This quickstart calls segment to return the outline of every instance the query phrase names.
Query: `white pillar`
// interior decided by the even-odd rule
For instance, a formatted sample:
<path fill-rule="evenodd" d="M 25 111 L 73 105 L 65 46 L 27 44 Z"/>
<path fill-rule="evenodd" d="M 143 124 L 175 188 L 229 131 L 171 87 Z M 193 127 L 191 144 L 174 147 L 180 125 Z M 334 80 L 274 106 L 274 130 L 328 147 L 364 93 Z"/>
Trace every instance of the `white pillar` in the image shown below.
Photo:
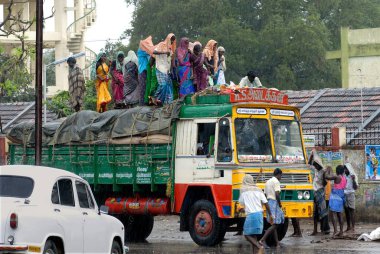
<path fill-rule="evenodd" d="M 67 18 L 66 9 L 67 5 L 66 0 L 54 0 L 55 8 L 55 32 L 61 33 L 61 40 L 55 44 L 55 58 L 56 60 L 68 57 L 69 56 L 69 52 L 67 48 L 67 31 L 66 33 L 67 25 Z M 68 90 L 68 67 L 66 63 L 63 63 L 55 66 L 56 74 L 56 87 L 48 87 L 48 95 L 55 94 L 58 90 L 62 91 L 64 90 Z"/>

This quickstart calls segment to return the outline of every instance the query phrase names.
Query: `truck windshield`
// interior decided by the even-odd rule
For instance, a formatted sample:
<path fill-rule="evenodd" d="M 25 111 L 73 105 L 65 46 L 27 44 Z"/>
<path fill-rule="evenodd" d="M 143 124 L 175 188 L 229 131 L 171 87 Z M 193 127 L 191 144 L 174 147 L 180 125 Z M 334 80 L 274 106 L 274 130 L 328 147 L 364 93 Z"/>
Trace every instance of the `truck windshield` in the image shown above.
<path fill-rule="evenodd" d="M 291 120 L 276 120 L 272 119 L 272 125 L 275 145 L 276 157 L 276 162 L 293 163 L 303 163 L 305 162 L 302 145 L 299 124 L 297 121 Z"/>
<path fill-rule="evenodd" d="M 269 126 L 267 119 L 238 118 L 237 118 L 235 121 L 235 125 L 236 143 L 238 159 L 239 162 L 271 162 L 272 160 L 271 144 Z"/>
<path fill-rule="evenodd" d="M 33 179 L 27 177 L 19 176 L 5 175 L 1 175 L 0 178 L 0 197 L 9 197 L 22 198 L 26 198 L 30 196 L 32 192 L 34 187 L 34 183 Z"/>

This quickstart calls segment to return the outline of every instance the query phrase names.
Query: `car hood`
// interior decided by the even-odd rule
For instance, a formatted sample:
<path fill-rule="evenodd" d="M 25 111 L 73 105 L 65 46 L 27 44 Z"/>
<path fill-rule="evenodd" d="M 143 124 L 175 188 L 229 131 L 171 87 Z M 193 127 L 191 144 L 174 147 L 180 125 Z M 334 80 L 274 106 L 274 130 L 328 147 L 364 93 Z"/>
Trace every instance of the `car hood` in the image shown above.
<path fill-rule="evenodd" d="M 4 243 L 6 239 L 5 240 L 5 235 L 4 235 L 7 228 L 9 228 L 9 224 L 10 214 L 16 210 L 18 206 L 24 205 L 25 199 L 21 198 L 5 197 L 0 197 L 0 225 L 0 243 Z"/>

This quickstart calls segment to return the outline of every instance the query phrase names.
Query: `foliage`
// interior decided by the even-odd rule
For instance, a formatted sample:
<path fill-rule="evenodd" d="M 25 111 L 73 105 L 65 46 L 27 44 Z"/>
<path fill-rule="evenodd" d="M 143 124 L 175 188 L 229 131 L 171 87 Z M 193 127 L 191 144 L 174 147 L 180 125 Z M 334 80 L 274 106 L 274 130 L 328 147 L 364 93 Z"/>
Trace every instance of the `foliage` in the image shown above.
<path fill-rule="evenodd" d="M 46 85 L 49 86 L 55 86 L 56 82 L 56 78 L 55 67 L 54 65 L 50 65 L 51 66 L 47 66 L 46 71 Z M 55 61 L 55 49 L 47 49 L 49 50 L 45 50 L 43 56 L 43 62 L 45 65 L 49 65 L 49 64 Z"/>
<path fill-rule="evenodd" d="M 127 5 L 135 5 L 132 23 L 132 29 L 125 30 L 125 36 L 130 37 L 130 47 L 136 50 L 140 40 L 152 35 L 155 44 L 163 40 L 169 32 L 175 33 L 177 38 L 188 37 L 193 41 L 198 39 L 204 46 L 208 39 L 214 39 L 226 49 L 226 60 L 227 66 L 226 79 L 238 82 L 247 71 L 253 69 L 257 71 L 264 85 L 277 87 L 281 89 L 315 89 L 327 87 L 338 87 L 340 83 L 340 67 L 338 61 L 327 61 L 325 57 L 326 51 L 340 48 L 340 26 L 349 26 L 354 29 L 380 26 L 380 6 L 377 0 L 241 0 L 211 0 L 207 1 L 199 0 L 178 1 L 174 0 L 126 0 Z"/>
<path fill-rule="evenodd" d="M 1 102 L 28 101 L 34 100 L 34 89 L 31 85 L 32 80 L 32 76 L 29 72 L 24 61 L 19 59 L 19 50 L 16 49 L 9 53 L 4 52 L 0 47 L 0 94 Z"/>

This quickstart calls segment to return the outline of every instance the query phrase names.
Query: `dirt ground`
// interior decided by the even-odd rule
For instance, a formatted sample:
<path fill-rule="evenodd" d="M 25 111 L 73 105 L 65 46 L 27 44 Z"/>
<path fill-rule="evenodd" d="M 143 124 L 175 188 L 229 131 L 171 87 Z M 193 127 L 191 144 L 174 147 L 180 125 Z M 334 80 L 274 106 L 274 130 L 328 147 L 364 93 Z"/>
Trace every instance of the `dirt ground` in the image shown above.
<path fill-rule="evenodd" d="M 211 254 L 216 253 L 240 253 L 238 254 L 252 253 L 250 246 L 243 236 L 234 236 L 235 232 L 227 232 L 225 239 L 221 244 L 215 247 L 201 247 L 193 242 L 188 232 L 179 232 L 179 216 L 156 216 L 153 230 L 146 243 L 140 243 L 136 244 L 132 243 L 127 244 L 130 248 L 129 253 L 207 253 Z M 357 236 L 363 233 L 368 233 L 380 226 L 380 225 L 357 223 L 355 234 L 345 235 L 344 239 L 332 239 L 332 235 L 328 236 L 308 236 L 312 232 L 313 224 L 312 220 L 301 220 L 301 229 L 304 237 L 299 238 L 289 237 L 293 232 L 293 228 L 290 223 L 287 235 L 281 242 L 281 248 L 277 249 L 271 248 L 265 249 L 265 253 L 287 253 L 291 254 L 302 253 L 324 253 L 380 253 L 380 242 L 369 242 L 357 241 Z"/>

